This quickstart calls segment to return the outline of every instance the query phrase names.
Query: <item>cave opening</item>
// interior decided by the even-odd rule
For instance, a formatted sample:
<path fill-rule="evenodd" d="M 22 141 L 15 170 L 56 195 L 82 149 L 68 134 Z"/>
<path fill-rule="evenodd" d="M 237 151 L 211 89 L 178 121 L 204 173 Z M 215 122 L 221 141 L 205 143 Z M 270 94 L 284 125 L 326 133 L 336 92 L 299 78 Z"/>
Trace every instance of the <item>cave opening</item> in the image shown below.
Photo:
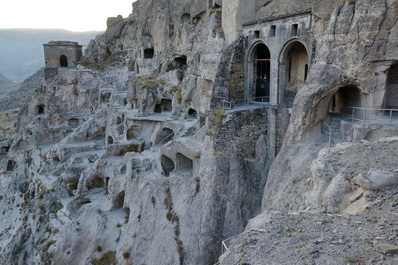
<path fill-rule="evenodd" d="M 387 85 L 386 89 L 385 106 L 386 108 L 397 109 L 398 107 L 398 64 L 394 64 L 389 68 L 387 76 Z"/>
<path fill-rule="evenodd" d="M 169 176 L 172 171 L 174 171 L 175 167 L 175 165 L 173 161 L 168 157 L 164 155 L 162 155 L 161 160 L 161 164 L 163 171 L 163 172 L 165 176 Z"/>
<path fill-rule="evenodd" d="M 68 67 L 68 60 L 66 56 L 65 55 L 61 55 L 60 58 L 60 66 L 63 67 Z"/>

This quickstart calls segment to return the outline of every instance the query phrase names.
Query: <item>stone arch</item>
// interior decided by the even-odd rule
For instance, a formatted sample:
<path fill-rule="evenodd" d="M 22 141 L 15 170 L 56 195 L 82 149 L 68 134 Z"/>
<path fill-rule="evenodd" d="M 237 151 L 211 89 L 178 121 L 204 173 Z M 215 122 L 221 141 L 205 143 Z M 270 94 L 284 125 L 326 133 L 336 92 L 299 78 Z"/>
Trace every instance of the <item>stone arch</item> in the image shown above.
<path fill-rule="evenodd" d="M 299 89 L 303 87 L 308 75 L 309 67 L 309 53 L 305 43 L 300 40 L 296 38 L 289 41 L 282 47 L 281 52 L 279 58 L 279 71 L 280 89 L 279 93 L 280 97 L 279 103 L 285 104 L 290 108 L 293 104 L 294 99 Z"/>
<path fill-rule="evenodd" d="M 65 55 L 61 55 L 60 58 L 60 66 L 63 67 L 68 67 L 68 59 Z"/>
<path fill-rule="evenodd" d="M 175 165 L 173 161 L 173 160 L 168 157 L 164 155 L 162 155 L 161 158 L 161 164 L 163 171 L 164 175 L 169 176 L 171 172 L 175 170 Z"/>
<path fill-rule="evenodd" d="M 114 140 L 113 142 L 113 137 L 112 136 L 108 136 L 107 140 L 108 144 L 109 145 L 113 144 Z"/>
<path fill-rule="evenodd" d="M 166 127 L 162 129 L 158 134 L 155 141 L 155 144 L 164 143 L 166 143 L 170 141 L 174 138 L 174 131 L 171 129 Z"/>
<path fill-rule="evenodd" d="M 261 41 L 258 41 L 253 44 L 249 50 L 248 56 L 246 61 L 247 63 L 247 85 L 248 89 L 246 96 L 248 98 L 253 98 L 263 102 L 269 102 L 270 95 L 271 65 L 271 54 L 269 49 L 265 43 Z"/>
<path fill-rule="evenodd" d="M 387 80 L 385 98 L 385 107 L 388 108 L 392 108 L 397 109 L 398 107 L 398 63 L 394 63 L 389 69 L 387 75 Z"/>
<path fill-rule="evenodd" d="M 347 85 L 339 88 L 338 88 L 336 92 L 332 94 L 329 100 L 329 113 L 334 113 L 339 114 L 343 113 L 345 108 L 350 107 L 361 107 L 361 91 L 357 86 L 353 85 Z"/>

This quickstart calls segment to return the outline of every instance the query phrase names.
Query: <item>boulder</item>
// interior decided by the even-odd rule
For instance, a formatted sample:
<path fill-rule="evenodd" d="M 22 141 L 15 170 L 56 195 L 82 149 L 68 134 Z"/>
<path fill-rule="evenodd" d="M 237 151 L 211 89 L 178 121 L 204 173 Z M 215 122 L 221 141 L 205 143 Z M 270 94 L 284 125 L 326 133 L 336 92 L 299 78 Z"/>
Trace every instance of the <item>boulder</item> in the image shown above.
<path fill-rule="evenodd" d="M 367 174 L 361 174 L 357 176 L 358 184 L 365 190 L 371 190 L 375 191 L 380 190 L 389 186 L 392 186 L 398 184 L 398 175 L 394 175 L 393 173 L 379 169 L 375 168 L 371 168 Z"/>

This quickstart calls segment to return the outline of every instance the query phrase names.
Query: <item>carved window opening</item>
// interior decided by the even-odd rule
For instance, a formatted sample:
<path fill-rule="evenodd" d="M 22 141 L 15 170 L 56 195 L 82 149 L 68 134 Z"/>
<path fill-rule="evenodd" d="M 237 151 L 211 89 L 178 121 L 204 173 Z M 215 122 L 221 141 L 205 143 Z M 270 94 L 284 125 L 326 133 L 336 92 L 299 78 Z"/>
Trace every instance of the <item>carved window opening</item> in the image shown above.
<path fill-rule="evenodd" d="M 145 48 L 144 51 L 144 59 L 152 59 L 154 56 L 154 49 L 152 48 Z"/>
<path fill-rule="evenodd" d="M 260 32 L 261 31 L 257 30 L 255 31 L 254 32 L 254 37 L 256 38 L 260 38 Z"/>
<path fill-rule="evenodd" d="M 291 36 L 297 36 L 298 34 L 298 24 L 293 24 L 291 28 Z"/>
<path fill-rule="evenodd" d="M 162 105 L 161 104 L 157 104 L 156 103 L 154 112 L 157 113 L 162 113 Z"/>
<path fill-rule="evenodd" d="M 276 35 L 276 25 L 273 25 L 272 27 L 271 25 L 270 32 L 269 36 L 271 37 L 275 37 Z"/>
<path fill-rule="evenodd" d="M 74 127 L 78 126 L 79 124 L 79 119 L 75 118 L 70 118 L 68 121 L 68 125 Z"/>
<path fill-rule="evenodd" d="M 37 108 L 37 114 L 39 115 L 44 114 L 45 108 L 45 106 L 43 105 L 38 105 Z"/>
<path fill-rule="evenodd" d="M 7 171 L 10 171 L 14 170 L 14 169 L 16 166 L 17 165 L 15 161 L 13 160 L 9 160 L 7 164 Z"/>

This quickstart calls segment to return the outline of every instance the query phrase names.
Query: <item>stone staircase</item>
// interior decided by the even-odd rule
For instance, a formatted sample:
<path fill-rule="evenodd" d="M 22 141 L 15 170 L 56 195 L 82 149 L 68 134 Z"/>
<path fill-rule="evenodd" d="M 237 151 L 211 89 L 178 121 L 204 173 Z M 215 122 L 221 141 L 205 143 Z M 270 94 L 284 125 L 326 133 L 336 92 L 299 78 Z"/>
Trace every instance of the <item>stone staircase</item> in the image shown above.
<path fill-rule="evenodd" d="M 137 170 L 141 169 L 142 165 L 142 163 L 141 159 L 137 158 L 133 158 L 131 161 L 132 169 L 135 170 L 135 169 Z"/>
<path fill-rule="evenodd" d="M 64 185 L 60 184 L 58 187 L 58 188 L 60 195 L 61 198 L 67 198 L 71 197 L 71 196 Z"/>

